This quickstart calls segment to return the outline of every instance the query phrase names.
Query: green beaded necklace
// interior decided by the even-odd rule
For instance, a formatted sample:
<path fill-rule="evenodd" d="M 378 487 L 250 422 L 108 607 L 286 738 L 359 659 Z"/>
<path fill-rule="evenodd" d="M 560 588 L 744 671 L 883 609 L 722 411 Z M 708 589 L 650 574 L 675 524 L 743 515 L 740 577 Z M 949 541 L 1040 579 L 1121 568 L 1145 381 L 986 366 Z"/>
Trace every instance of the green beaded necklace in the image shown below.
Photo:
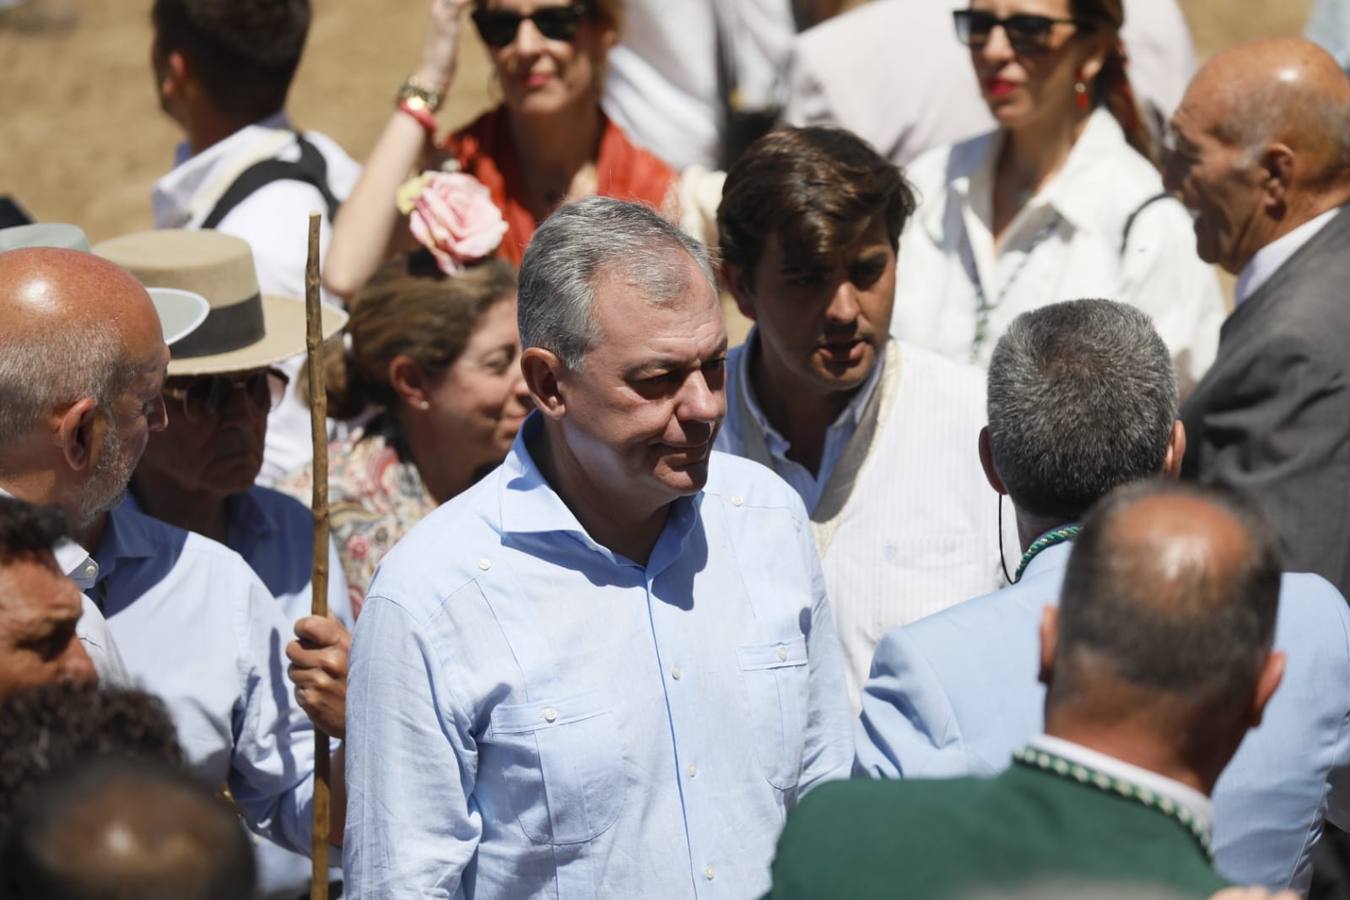
<path fill-rule="evenodd" d="M 1081 531 L 1081 525 L 1075 524 L 1069 524 L 1049 531 L 1043 534 L 1031 543 L 1023 555 L 1011 583 L 1017 583 L 1030 563 L 1038 554 L 1052 546 L 1069 541 Z"/>

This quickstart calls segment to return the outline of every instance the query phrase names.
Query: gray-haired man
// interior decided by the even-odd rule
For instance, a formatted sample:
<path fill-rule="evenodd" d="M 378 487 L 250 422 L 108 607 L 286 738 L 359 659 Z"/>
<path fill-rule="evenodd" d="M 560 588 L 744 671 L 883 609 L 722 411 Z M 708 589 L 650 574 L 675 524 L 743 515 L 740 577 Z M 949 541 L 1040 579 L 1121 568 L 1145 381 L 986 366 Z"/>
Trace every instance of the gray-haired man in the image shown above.
<path fill-rule="evenodd" d="M 1042 730 L 1046 695 L 1038 681 L 1036 625 L 1058 600 L 1078 522 L 1093 503 L 1120 485 L 1178 472 L 1185 445 L 1184 429 L 1177 419 L 1177 388 L 1167 349 L 1143 312 L 1104 300 L 1081 300 L 1049 306 L 1020 316 L 997 345 L 988 374 L 988 426 L 980 446 L 991 485 L 1012 498 L 1025 552 L 1012 586 L 943 611 L 886 635 L 878 647 L 864 692 L 857 738 L 857 769 L 876 777 L 943 777 L 996 774 L 1009 766 L 1013 752 Z M 1282 578 L 1275 647 L 1290 652 L 1282 685 L 1263 713 L 1253 708 L 1252 728 L 1214 788 L 1212 812 L 1208 803 L 1189 804 L 1207 835 L 1212 825 L 1214 855 L 1220 874 L 1238 883 L 1307 887 L 1310 848 L 1321 834 L 1323 814 L 1340 824 L 1350 812 L 1350 739 L 1342 725 L 1350 716 L 1350 693 L 1328 687 L 1350 685 L 1350 611 L 1334 587 L 1316 574 L 1287 574 Z M 1156 641 L 1138 643 L 1141 664 L 1166 668 Z M 1129 720 L 1118 710 L 1100 709 L 1101 717 L 1123 728 Z"/>
<path fill-rule="evenodd" d="M 852 752 L 841 660 L 807 516 L 795 492 L 766 469 L 711 450 L 724 407 L 725 338 L 706 250 L 644 207 L 599 198 L 563 208 L 538 230 L 522 264 L 519 295 L 524 374 L 536 405 L 503 466 L 421 522 L 384 560 L 357 625 L 349 684 L 347 886 L 354 897 L 753 897 L 766 891 L 773 843 L 787 811 L 807 787 L 847 771 Z"/>

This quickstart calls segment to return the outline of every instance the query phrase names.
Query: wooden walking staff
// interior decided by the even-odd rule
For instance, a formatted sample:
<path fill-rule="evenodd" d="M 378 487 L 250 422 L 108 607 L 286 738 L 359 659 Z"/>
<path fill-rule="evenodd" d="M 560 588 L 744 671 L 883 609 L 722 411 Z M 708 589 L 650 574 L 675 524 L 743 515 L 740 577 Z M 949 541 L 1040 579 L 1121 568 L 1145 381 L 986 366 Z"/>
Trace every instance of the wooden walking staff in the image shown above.
<path fill-rule="evenodd" d="M 329 533 L 328 487 L 328 453 L 319 270 L 320 213 L 312 212 L 309 217 L 308 252 L 305 280 L 307 335 L 306 339 L 309 400 L 313 449 L 312 506 L 314 525 L 311 613 L 316 617 L 328 616 L 327 592 Z M 329 895 L 330 779 L 329 739 L 326 733 L 315 727 L 312 866 L 311 900 L 327 900 Z"/>

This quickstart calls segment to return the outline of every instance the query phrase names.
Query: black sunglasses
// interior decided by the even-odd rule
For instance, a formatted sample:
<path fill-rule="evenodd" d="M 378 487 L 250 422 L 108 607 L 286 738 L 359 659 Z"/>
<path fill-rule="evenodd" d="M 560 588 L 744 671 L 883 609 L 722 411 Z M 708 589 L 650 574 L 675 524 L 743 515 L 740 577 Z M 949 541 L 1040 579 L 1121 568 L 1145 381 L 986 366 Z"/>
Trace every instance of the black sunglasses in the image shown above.
<path fill-rule="evenodd" d="M 275 367 L 243 374 L 198 376 L 175 383 L 166 384 L 163 392 L 166 397 L 181 403 L 185 419 L 195 424 L 211 421 L 221 416 L 228 407 L 236 389 L 241 389 L 259 412 L 275 410 L 283 398 L 290 378 Z"/>
<path fill-rule="evenodd" d="M 505 10 L 474 9 L 472 17 L 484 43 L 493 48 L 501 48 L 509 45 L 515 40 L 519 27 L 524 20 L 529 19 L 544 37 L 551 40 L 572 42 L 589 11 L 589 3 L 577 2 L 567 6 L 552 6 L 539 9 L 528 15 Z"/>
<path fill-rule="evenodd" d="M 1020 53 L 1033 53 L 1047 49 L 1055 25 L 1062 24 L 1083 27 L 1079 20 L 1054 18 L 1032 14 L 1015 14 L 1004 18 L 996 17 L 993 13 L 966 9 L 953 11 L 953 18 L 958 39 L 966 46 L 978 49 L 985 45 L 996 26 L 1002 27 L 1013 49 Z"/>

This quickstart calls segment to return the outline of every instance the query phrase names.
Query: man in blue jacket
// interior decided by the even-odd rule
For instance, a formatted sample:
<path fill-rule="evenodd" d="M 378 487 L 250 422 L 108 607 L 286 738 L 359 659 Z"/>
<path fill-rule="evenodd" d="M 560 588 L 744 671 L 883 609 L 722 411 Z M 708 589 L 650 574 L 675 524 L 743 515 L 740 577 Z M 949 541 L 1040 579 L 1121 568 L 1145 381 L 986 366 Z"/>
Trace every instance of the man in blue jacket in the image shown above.
<path fill-rule="evenodd" d="M 1177 388 L 1167 352 L 1145 315 L 1127 306 L 1102 300 L 1078 300 L 1023 314 L 999 343 L 989 368 L 988 421 L 979 449 L 992 485 L 1012 499 L 1024 553 L 1012 585 L 887 634 L 878 647 L 863 695 L 855 770 L 874 777 L 948 777 L 999 773 L 1009 765 L 1014 751 L 1043 729 L 1044 687 L 1038 683 L 1037 629 L 1046 607 L 1056 605 L 1077 522 L 1093 503 L 1118 485 L 1158 475 L 1175 477 L 1185 451 L 1185 432 L 1177 417 Z M 1336 824 L 1350 823 L 1350 728 L 1350 611 L 1337 589 L 1316 574 L 1287 574 L 1282 579 L 1275 647 L 1288 653 L 1287 671 L 1260 724 L 1249 733 L 1214 789 L 1214 852 L 1219 872 L 1234 882 L 1305 889 L 1311 874 L 1309 853 L 1321 834 L 1324 817 Z"/>

